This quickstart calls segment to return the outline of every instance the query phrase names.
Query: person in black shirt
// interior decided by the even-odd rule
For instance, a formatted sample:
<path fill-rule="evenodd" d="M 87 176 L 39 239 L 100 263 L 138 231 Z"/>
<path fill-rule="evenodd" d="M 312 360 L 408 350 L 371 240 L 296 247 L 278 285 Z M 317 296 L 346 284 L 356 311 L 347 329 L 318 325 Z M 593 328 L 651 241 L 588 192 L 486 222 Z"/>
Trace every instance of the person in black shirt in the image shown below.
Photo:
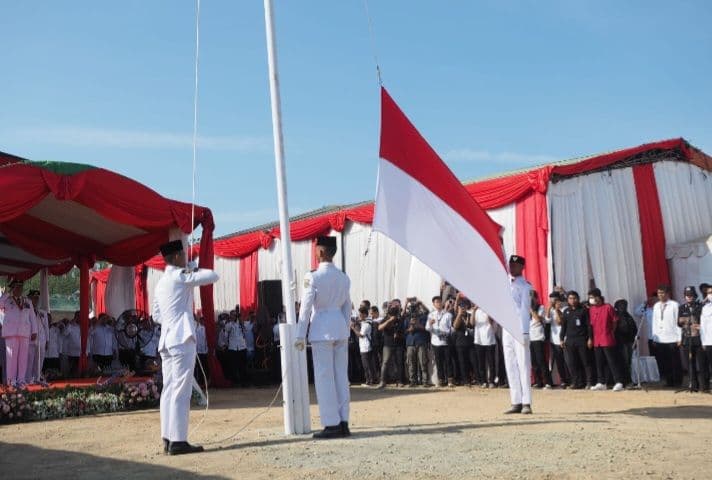
<path fill-rule="evenodd" d="M 617 346 L 619 350 L 619 357 L 623 362 L 623 367 L 622 372 L 625 384 L 629 386 L 632 382 L 631 373 L 633 346 L 637 335 L 638 329 L 635 321 L 628 311 L 628 302 L 623 299 L 619 299 L 614 304 L 614 309 L 617 317 L 616 328 L 614 333 Z"/>
<path fill-rule="evenodd" d="M 459 376 L 456 384 L 465 386 L 471 384 L 470 377 L 471 372 L 477 372 L 474 363 L 474 340 L 472 332 L 469 327 L 470 321 L 470 316 L 467 310 L 472 306 L 468 299 L 461 297 L 458 301 L 456 311 L 457 313 L 453 322 L 453 332 L 452 336 L 457 359 Z"/>
<path fill-rule="evenodd" d="M 697 298 L 697 293 L 694 286 L 689 286 L 684 289 L 685 303 L 681 304 L 679 308 L 679 315 L 678 324 L 682 329 L 682 345 L 688 360 L 689 387 L 691 391 L 699 391 L 700 383 L 704 383 L 703 375 L 700 375 L 700 370 L 697 361 L 698 353 L 701 348 L 700 327 L 700 318 L 702 310 L 702 305 Z"/>
<path fill-rule="evenodd" d="M 378 330 L 383 333 L 383 356 L 381 368 L 380 382 L 377 388 L 381 389 L 385 387 L 387 382 L 387 374 L 391 361 L 395 361 L 396 379 L 396 386 L 400 387 L 403 383 L 405 336 L 404 321 L 402 315 L 401 304 L 399 300 L 393 300 L 387 310 L 387 316 L 385 320 L 378 325 Z"/>
<path fill-rule="evenodd" d="M 590 325 L 587 311 L 580 303 L 580 298 L 578 292 L 571 290 L 567 295 L 568 308 L 563 313 L 563 318 L 560 336 L 562 340 L 561 344 L 565 351 L 568 359 L 569 369 L 573 377 L 574 390 L 584 388 L 582 369 L 585 373 L 586 389 L 590 388 L 592 381 L 592 370 L 587 349 L 591 349 L 593 345 Z"/>

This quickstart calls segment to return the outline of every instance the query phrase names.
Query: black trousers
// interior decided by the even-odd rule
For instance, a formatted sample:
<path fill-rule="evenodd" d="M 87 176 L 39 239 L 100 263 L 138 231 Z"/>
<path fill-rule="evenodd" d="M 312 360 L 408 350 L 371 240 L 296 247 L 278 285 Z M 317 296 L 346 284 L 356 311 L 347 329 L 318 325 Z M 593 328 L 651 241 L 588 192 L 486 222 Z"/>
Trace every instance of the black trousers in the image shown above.
<path fill-rule="evenodd" d="M 613 376 L 614 383 L 623 383 L 624 379 L 621 373 L 620 364 L 617 354 L 618 352 L 617 347 L 613 346 L 614 347 L 595 347 L 594 350 L 598 375 L 597 378 L 598 383 L 606 383 L 606 367 L 609 368 Z"/>
<path fill-rule="evenodd" d="M 566 364 L 565 357 L 564 349 L 560 345 L 556 345 L 552 343 L 551 345 L 552 353 L 552 367 L 555 366 L 557 370 L 561 383 L 562 384 L 570 384 L 571 380 L 569 370 Z"/>
<path fill-rule="evenodd" d="M 110 368 L 114 356 L 108 355 L 98 355 L 96 354 L 91 356 L 97 366 L 101 368 L 102 370 Z"/>
<path fill-rule="evenodd" d="M 244 387 L 248 386 L 250 384 L 250 380 L 247 365 L 247 350 L 227 350 L 229 363 L 232 376 L 230 379 Z"/>
<path fill-rule="evenodd" d="M 449 346 L 445 345 L 446 346 L 433 346 L 437 371 L 438 381 L 440 386 L 447 384 L 448 380 L 449 366 Z"/>
<path fill-rule="evenodd" d="M 703 346 L 698 349 L 697 356 L 701 389 L 706 392 L 710 391 L 710 375 L 712 372 L 712 346 Z"/>
<path fill-rule="evenodd" d="M 584 384 L 591 385 L 592 381 L 592 368 L 589 359 L 589 354 L 588 349 L 585 343 L 579 343 L 575 344 L 566 344 L 565 349 L 570 373 L 571 371 L 573 385 L 580 388 L 584 386 Z"/>
<path fill-rule="evenodd" d="M 493 384 L 496 375 L 495 370 L 495 363 L 496 345 L 479 345 L 475 344 L 475 350 L 477 358 L 477 365 L 478 371 L 477 380 L 481 383 Z"/>
<path fill-rule="evenodd" d="M 546 385 L 552 385 L 551 374 L 545 356 L 545 348 L 546 340 L 541 340 L 539 341 L 530 341 L 530 349 L 532 368 L 536 385 L 540 388 Z"/>
<path fill-rule="evenodd" d="M 624 384 L 628 384 L 632 383 L 631 368 L 632 364 L 633 344 L 631 343 L 620 343 L 618 346 L 618 356 L 621 363 L 621 371 L 624 380 Z"/>
<path fill-rule="evenodd" d="M 688 364 L 689 386 L 694 391 L 698 391 L 702 382 L 701 378 L 699 364 L 698 362 L 699 352 L 702 346 L 692 343 L 682 348 L 685 356 L 688 358 Z"/>
<path fill-rule="evenodd" d="M 404 383 L 403 372 L 404 374 L 404 350 L 402 346 L 398 345 L 399 346 L 384 346 L 383 353 L 383 359 L 381 369 L 381 383 L 387 383 L 388 376 L 387 373 L 391 362 L 395 362 L 396 378 L 396 383 L 400 384 Z"/>
<path fill-rule="evenodd" d="M 455 348 L 457 356 L 458 370 L 459 375 L 457 379 L 460 384 L 465 385 L 470 384 L 470 374 L 475 370 L 473 365 L 474 349 L 474 344 L 464 346 L 456 346 Z"/>
<path fill-rule="evenodd" d="M 659 359 L 659 363 L 662 363 L 663 371 L 660 375 L 664 375 L 666 382 L 666 386 L 671 387 L 681 386 L 682 382 L 682 369 L 679 348 L 676 343 L 656 343 L 655 347 Z"/>
<path fill-rule="evenodd" d="M 365 382 L 368 384 L 375 384 L 377 377 L 377 373 L 375 360 L 375 356 L 373 350 L 368 352 L 361 352 L 360 356 L 365 377 Z"/>
<path fill-rule="evenodd" d="M 451 339 L 448 348 L 448 381 L 452 381 L 451 382 L 460 377 L 459 367 L 456 347 L 455 347 L 453 343 Z"/>
<path fill-rule="evenodd" d="M 58 357 L 53 357 L 55 358 L 46 358 L 44 359 L 43 370 L 47 370 L 51 369 L 59 371 L 60 369 L 60 362 Z"/>
<path fill-rule="evenodd" d="M 128 349 L 119 349 L 119 360 L 122 365 L 128 368 L 133 371 L 136 371 L 136 355 L 134 350 Z"/>

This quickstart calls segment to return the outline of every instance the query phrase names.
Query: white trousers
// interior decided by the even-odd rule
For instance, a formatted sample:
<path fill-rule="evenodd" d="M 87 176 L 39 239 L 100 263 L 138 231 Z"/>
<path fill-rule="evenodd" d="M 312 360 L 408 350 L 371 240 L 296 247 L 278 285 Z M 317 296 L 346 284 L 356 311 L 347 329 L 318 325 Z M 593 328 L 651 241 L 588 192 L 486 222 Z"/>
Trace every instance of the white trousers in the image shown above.
<path fill-rule="evenodd" d="M 338 341 L 316 341 L 311 343 L 314 369 L 314 379 L 320 415 L 320 421 L 323 427 L 337 425 L 342 421 L 349 421 L 350 395 L 348 376 L 348 339 Z"/>
<path fill-rule="evenodd" d="M 30 342 L 28 346 L 28 355 L 27 368 L 25 377 L 25 381 L 29 383 L 39 379 L 40 377 L 39 373 L 41 370 L 41 364 L 38 363 L 38 344 Z"/>
<path fill-rule="evenodd" d="M 7 366 L 6 380 L 8 384 L 20 381 L 24 381 L 27 369 L 29 337 L 5 337 L 6 351 L 6 368 Z"/>
<path fill-rule="evenodd" d="M 187 441 L 191 395 L 193 382 L 193 371 L 196 359 L 196 342 L 191 338 L 187 343 L 164 350 L 160 352 L 162 360 L 163 388 L 160 401 L 161 437 L 172 442 L 182 442 Z"/>
<path fill-rule="evenodd" d="M 523 345 L 518 342 L 504 329 L 502 333 L 503 351 L 511 401 L 511 405 L 521 405 L 519 404 L 531 405 L 531 360 L 529 344 L 529 336 L 525 334 L 525 343 Z"/>

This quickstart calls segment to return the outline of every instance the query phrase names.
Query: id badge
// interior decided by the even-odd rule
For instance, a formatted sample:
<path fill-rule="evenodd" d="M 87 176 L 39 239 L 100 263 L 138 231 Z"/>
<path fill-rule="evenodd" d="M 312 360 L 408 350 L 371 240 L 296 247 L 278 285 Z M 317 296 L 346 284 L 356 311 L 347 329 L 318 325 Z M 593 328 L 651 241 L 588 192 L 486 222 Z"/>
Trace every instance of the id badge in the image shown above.
<path fill-rule="evenodd" d="M 576 326 L 579 327 L 581 326 L 581 321 L 578 317 L 576 320 Z"/>

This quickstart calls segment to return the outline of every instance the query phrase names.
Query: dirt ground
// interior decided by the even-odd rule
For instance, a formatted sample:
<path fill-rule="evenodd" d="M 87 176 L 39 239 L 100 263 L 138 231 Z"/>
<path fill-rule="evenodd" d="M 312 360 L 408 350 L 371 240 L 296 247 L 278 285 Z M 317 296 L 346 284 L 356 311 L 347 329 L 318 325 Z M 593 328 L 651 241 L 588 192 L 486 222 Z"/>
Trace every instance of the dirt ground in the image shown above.
<path fill-rule="evenodd" d="M 622 392 L 534 391 L 534 416 L 506 416 L 501 413 L 508 405 L 508 391 L 461 387 L 454 389 L 387 389 L 383 392 L 355 386 L 352 390 L 352 438 L 317 442 L 309 436 L 283 436 L 281 400 L 236 438 L 216 444 L 208 444 L 232 435 L 267 405 L 274 396 L 275 389 L 221 390 L 212 391 L 211 408 L 202 426 L 191 434 L 190 441 L 207 445 L 204 454 L 172 457 L 162 455 L 159 437 L 159 415 L 157 410 L 78 418 L 0 427 L 0 479 L 54 478 L 93 479 L 202 479 L 285 479 L 400 478 L 419 479 L 442 478 L 683 478 L 712 479 L 712 396 L 659 390 Z M 196 407 L 191 414 L 192 430 L 200 422 L 204 411 Z M 312 404 L 312 425 L 318 426 L 318 408 Z"/>

